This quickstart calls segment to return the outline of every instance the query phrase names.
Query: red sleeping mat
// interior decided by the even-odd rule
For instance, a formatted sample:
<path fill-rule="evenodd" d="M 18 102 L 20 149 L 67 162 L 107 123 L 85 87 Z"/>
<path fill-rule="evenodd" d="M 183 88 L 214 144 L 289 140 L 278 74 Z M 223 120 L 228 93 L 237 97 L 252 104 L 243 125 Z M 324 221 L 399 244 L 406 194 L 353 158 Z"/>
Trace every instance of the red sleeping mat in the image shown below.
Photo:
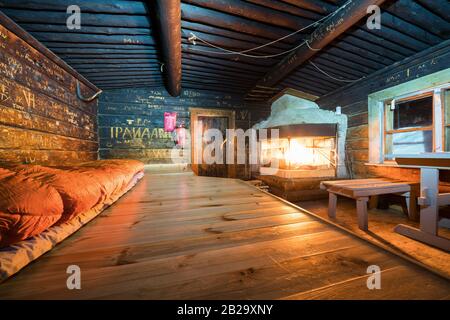
<path fill-rule="evenodd" d="M 60 168 L 53 168 L 36 165 L 25 165 L 13 166 L 6 169 L 0 168 L 0 248 L 25 239 L 41 232 L 53 225 L 66 222 L 100 204 L 108 205 L 126 190 L 138 174 L 143 174 L 144 167 L 143 163 L 133 160 L 100 160 L 80 164 L 75 166 Z"/>

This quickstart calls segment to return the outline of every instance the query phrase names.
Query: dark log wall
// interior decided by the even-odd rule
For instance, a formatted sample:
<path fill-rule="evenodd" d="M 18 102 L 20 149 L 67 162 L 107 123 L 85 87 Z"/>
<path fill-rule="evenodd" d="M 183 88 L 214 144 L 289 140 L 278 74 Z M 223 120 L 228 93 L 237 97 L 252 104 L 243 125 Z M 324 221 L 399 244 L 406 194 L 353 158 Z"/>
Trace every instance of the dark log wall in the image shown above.
<path fill-rule="evenodd" d="M 57 65 L 45 55 L 32 47 L 5 27 L 0 24 L 0 163 L 30 163 L 52 165 L 66 164 L 73 162 L 97 159 L 98 142 L 96 121 L 97 105 L 95 101 L 89 104 L 81 102 L 76 96 L 76 80 L 74 76 L 61 67 Z M 81 84 L 83 94 L 88 95 L 93 94 L 93 90 Z"/>
<path fill-rule="evenodd" d="M 337 106 L 342 106 L 342 112 L 348 116 L 348 127 L 346 147 L 347 151 L 347 157 L 350 161 L 354 177 L 364 177 L 374 175 L 381 175 L 388 174 L 391 178 L 398 174 L 398 177 L 404 176 L 405 172 L 417 175 L 417 172 L 413 170 L 407 170 L 379 168 L 372 166 L 363 165 L 368 162 L 369 149 L 368 130 L 368 95 L 375 92 L 445 69 L 450 67 L 450 47 L 448 41 L 422 52 L 379 71 L 366 78 L 320 98 L 317 102 L 323 109 L 333 109 Z"/>
<path fill-rule="evenodd" d="M 250 105 L 244 103 L 241 97 L 223 93 L 199 90 L 182 90 L 180 97 L 171 97 L 163 87 L 159 90 L 140 88 L 134 89 L 121 89 L 105 91 L 99 101 L 100 158 L 126 158 L 137 159 L 149 163 L 171 163 L 170 150 L 175 146 L 170 133 L 164 133 L 164 112 L 177 112 L 177 125 L 184 121 L 186 128 L 190 129 L 190 107 L 201 108 L 213 108 L 235 110 L 236 114 L 235 124 L 237 128 L 247 129 L 251 125 L 267 116 L 270 111 L 270 106 L 264 104 Z"/>

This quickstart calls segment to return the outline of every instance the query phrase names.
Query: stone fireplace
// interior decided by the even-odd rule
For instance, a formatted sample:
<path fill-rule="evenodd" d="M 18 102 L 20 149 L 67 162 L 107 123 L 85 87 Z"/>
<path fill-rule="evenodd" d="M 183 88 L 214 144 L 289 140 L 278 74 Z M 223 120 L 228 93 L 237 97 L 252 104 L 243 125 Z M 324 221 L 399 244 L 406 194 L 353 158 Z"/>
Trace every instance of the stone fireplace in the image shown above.
<path fill-rule="evenodd" d="M 347 127 L 347 117 L 339 112 L 320 109 L 315 102 L 288 94 L 284 94 L 273 102 L 271 108 L 271 114 L 268 119 L 255 125 L 254 129 L 278 129 L 278 137 L 268 136 L 260 141 L 260 161 L 258 178 L 268 184 L 272 192 L 289 200 L 295 201 L 321 197 L 327 195 L 319 189 L 320 181 L 347 177 L 345 162 L 345 142 Z"/>

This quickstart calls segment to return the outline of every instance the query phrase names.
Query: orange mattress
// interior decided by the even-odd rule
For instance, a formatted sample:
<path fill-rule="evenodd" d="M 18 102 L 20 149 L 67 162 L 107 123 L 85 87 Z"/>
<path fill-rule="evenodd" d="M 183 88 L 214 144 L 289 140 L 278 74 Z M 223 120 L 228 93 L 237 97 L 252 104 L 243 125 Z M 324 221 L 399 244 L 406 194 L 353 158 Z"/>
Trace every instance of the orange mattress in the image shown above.
<path fill-rule="evenodd" d="M 69 221 L 80 214 L 103 204 L 106 206 L 110 204 L 133 185 L 136 183 L 137 177 L 143 175 L 144 167 L 142 162 L 134 160 L 99 160 L 90 162 L 81 163 L 75 166 L 58 168 L 35 165 L 23 165 L 0 168 L 0 247 L 4 247 L 38 234 L 52 226 Z"/>

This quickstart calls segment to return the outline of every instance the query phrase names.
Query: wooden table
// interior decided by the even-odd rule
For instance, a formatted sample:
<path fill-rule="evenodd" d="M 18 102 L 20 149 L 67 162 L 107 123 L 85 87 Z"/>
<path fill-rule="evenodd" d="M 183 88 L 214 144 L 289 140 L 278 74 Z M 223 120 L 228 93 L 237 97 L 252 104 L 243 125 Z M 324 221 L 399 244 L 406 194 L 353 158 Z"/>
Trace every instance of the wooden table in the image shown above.
<path fill-rule="evenodd" d="M 337 195 L 348 197 L 356 200 L 358 220 L 359 229 L 368 230 L 368 216 L 367 207 L 369 199 L 374 199 L 376 202 L 378 195 L 393 194 L 398 194 L 406 197 L 406 202 L 408 210 L 408 215 L 411 219 L 415 219 L 416 211 L 416 198 L 418 191 L 419 184 L 414 182 L 397 181 L 381 178 L 374 178 L 370 179 L 335 180 L 331 181 L 322 181 L 320 187 L 329 192 L 329 203 L 328 214 L 330 218 L 336 218 L 336 209 Z"/>
<path fill-rule="evenodd" d="M 450 251 L 450 240 L 439 236 L 438 234 L 439 206 L 450 204 L 450 193 L 439 193 L 439 170 L 450 170 L 450 153 L 439 152 L 441 153 L 425 153 L 416 155 L 396 157 L 396 162 L 400 165 L 415 168 L 420 168 L 421 172 L 420 196 L 418 202 L 421 207 L 420 212 L 420 229 L 401 224 L 395 227 L 396 232 L 408 237 L 431 245 L 446 251 Z"/>

